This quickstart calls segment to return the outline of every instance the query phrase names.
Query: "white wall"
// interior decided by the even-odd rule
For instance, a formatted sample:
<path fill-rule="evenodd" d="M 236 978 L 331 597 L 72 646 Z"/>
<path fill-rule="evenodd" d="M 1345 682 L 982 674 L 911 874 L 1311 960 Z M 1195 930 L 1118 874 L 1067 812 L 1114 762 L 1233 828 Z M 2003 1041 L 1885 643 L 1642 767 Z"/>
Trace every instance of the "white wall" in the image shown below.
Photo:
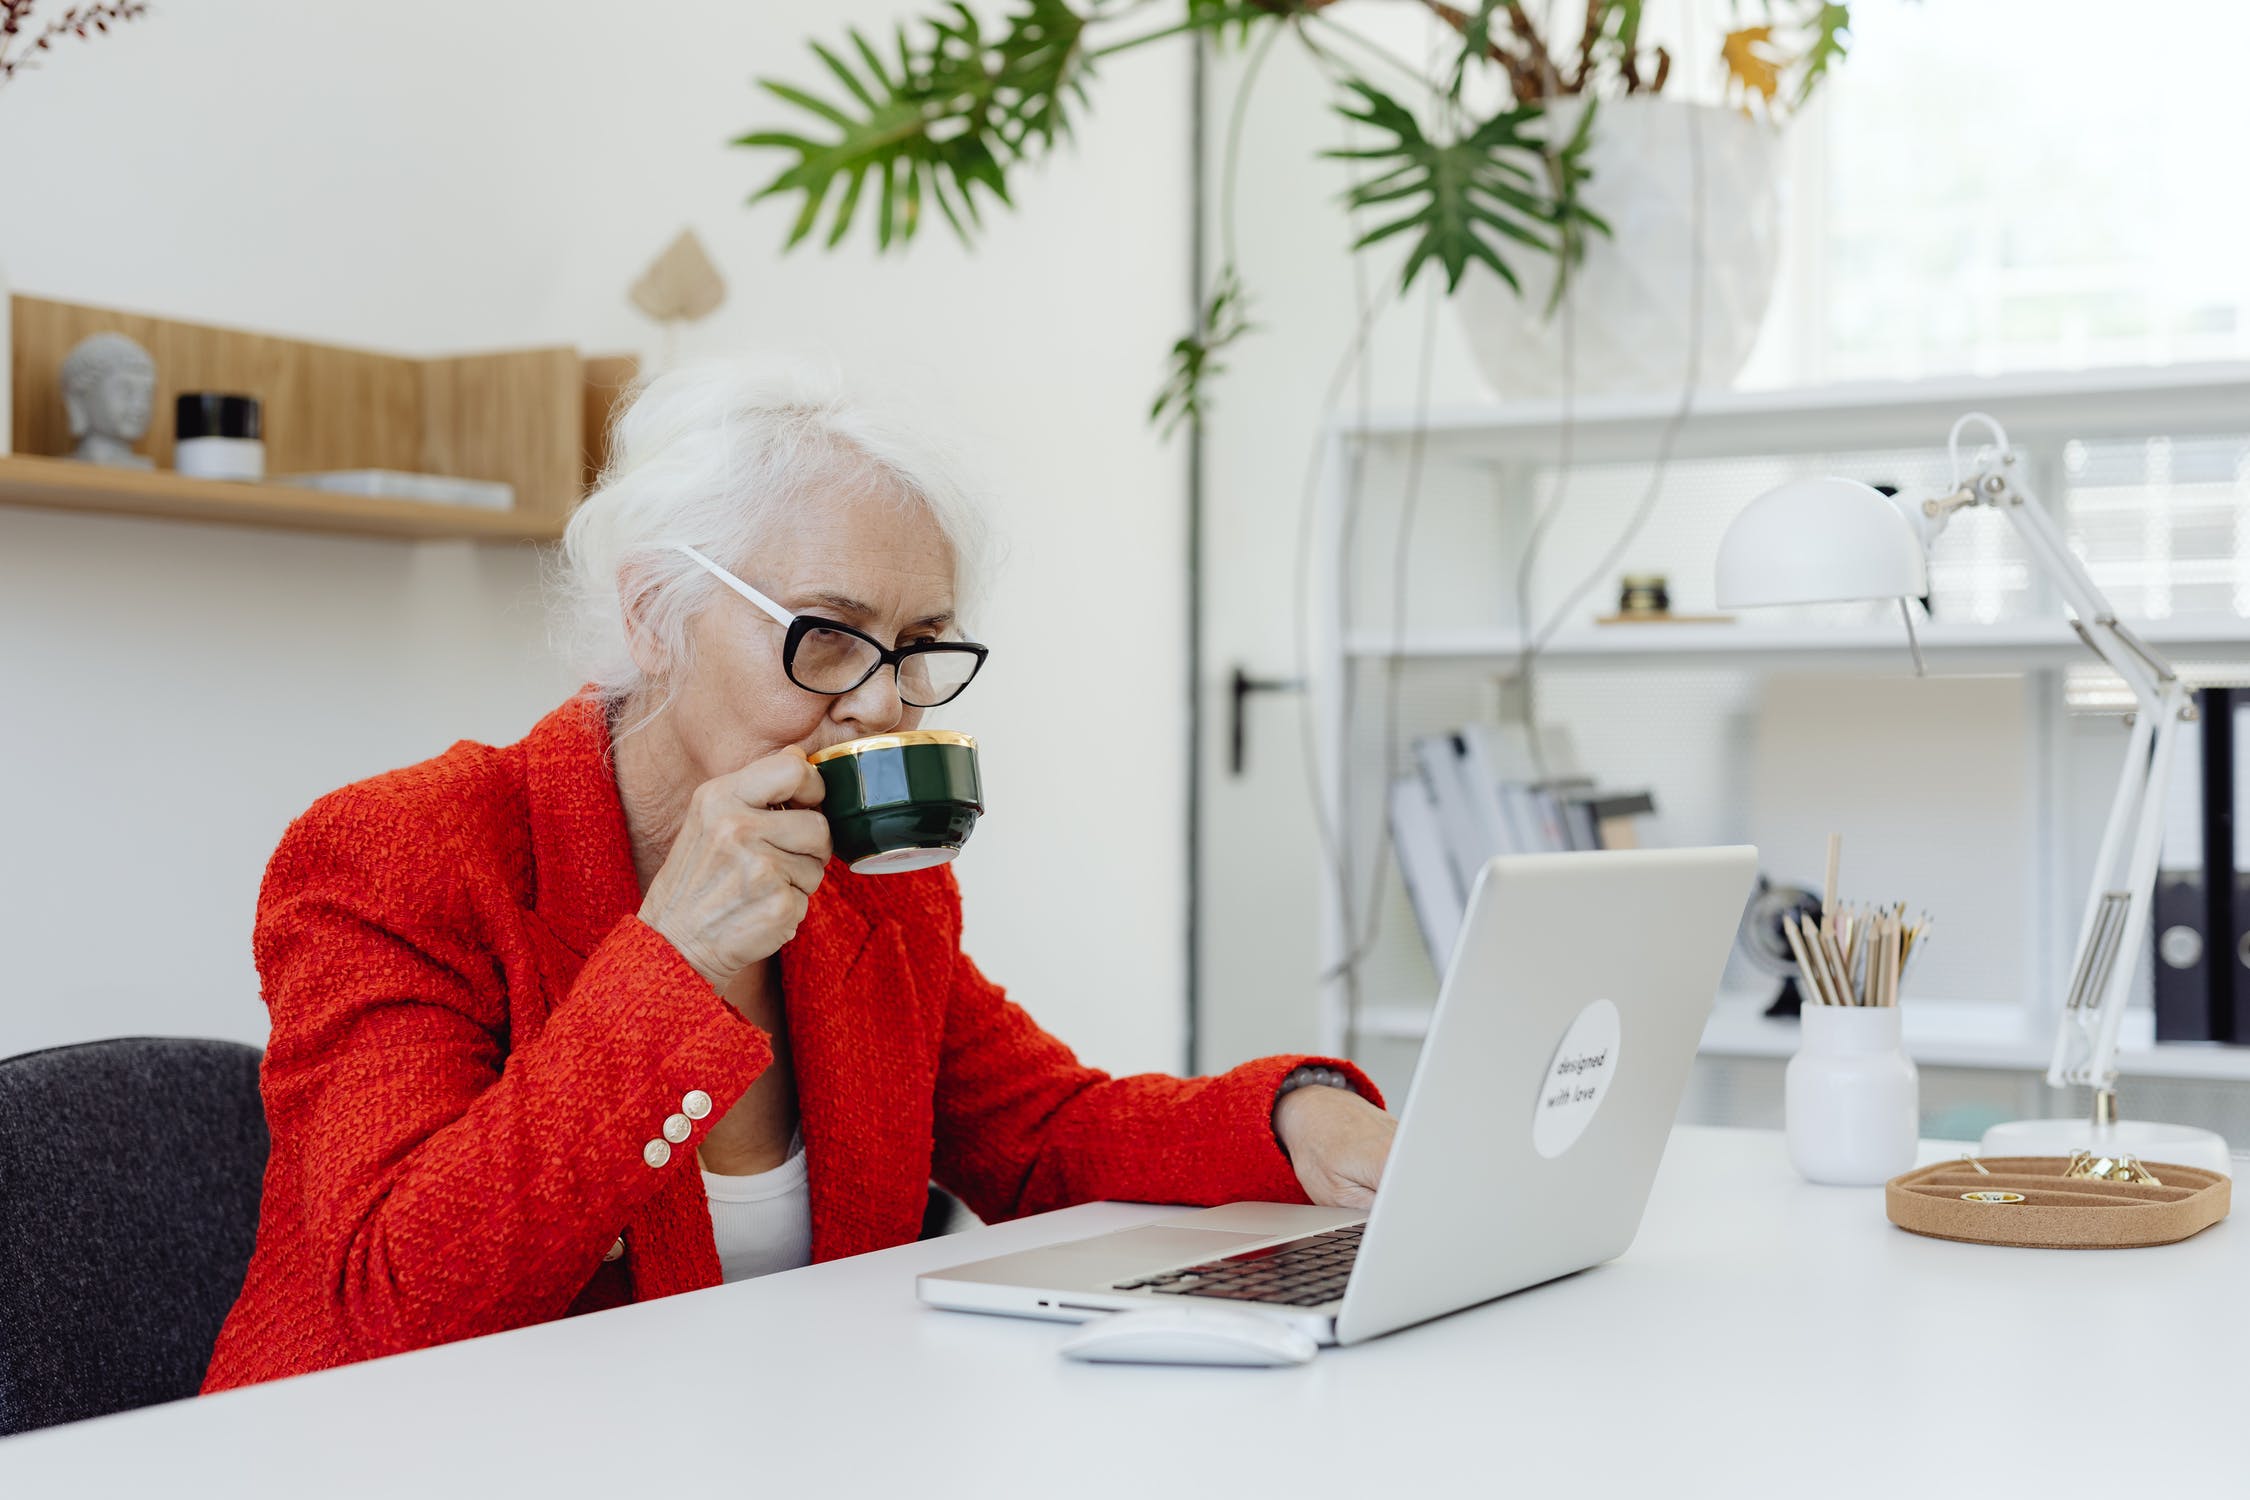
<path fill-rule="evenodd" d="M 623 289 L 684 224 L 698 229 L 731 282 L 731 301 L 682 350 L 786 349 L 828 359 L 950 432 L 986 481 L 1012 557 L 979 630 L 993 663 L 950 721 L 983 739 L 992 809 L 961 869 L 979 963 L 1091 1061 L 1117 1069 L 1176 1067 L 1181 1057 L 1180 703 L 1183 460 L 1140 420 L 1185 305 L 1187 56 L 1177 48 L 1108 63 L 1071 160 L 1030 180 L 972 257 L 935 231 L 905 254 L 778 252 L 789 210 L 741 203 L 774 165 L 723 142 L 782 117 L 751 79 L 818 79 L 802 38 L 909 14 L 905 0 L 786 5 L 674 0 L 619 9 L 587 0 L 412 0 L 384 7 L 207 0 L 158 11 L 0 90 L 0 141 L 10 148 L 0 259 L 15 290 L 416 354 L 562 341 L 593 351 L 655 348 Z M 544 647 L 531 550 L 401 544 L 0 509 L 0 926 L 11 974 L 0 1008 L 0 1053 L 126 1031 L 264 1037 L 247 939 L 262 863 L 288 819 L 325 789 L 470 739 L 515 739 L 571 685 Z M 1160 811 L 1128 842 L 1082 786 L 1131 783 Z M 1087 645 L 1102 650 L 1099 699 L 1084 692 Z"/>

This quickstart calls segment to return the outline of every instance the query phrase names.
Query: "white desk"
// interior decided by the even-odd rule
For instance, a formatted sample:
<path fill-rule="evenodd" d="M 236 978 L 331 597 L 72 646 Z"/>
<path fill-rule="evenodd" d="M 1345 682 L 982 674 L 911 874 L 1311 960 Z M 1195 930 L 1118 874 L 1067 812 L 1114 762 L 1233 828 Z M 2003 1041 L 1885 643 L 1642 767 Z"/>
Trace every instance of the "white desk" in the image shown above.
<path fill-rule="evenodd" d="M 1614 1264 L 1284 1371 L 1069 1365 L 1054 1355 L 1061 1325 L 925 1310 L 911 1296 L 915 1271 L 1143 1220 L 1165 1210 L 1097 1204 L 800 1271 L 0 1442 L 0 1495 L 442 1496 L 817 1497 L 839 1494 L 1390 1496 L 1474 1494 L 1600 1500 L 1615 1496 L 2059 1496 L 2100 1490 L 2192 1496 L 2250 1493 L 2250 1451 L 2239 1438 L 2240 1395 L 2250 1363 L 2250 1237 L 2230 1220 L 2177 1247 L 2115 1252 L 2012 1251 L 1918 1239 L 1886 1224 L 1880 1190 L 1813 1189 L 1792 1176 L 1778 1134 L 1686 1128 L 1675 1135 L 1637 1245 Z"/>

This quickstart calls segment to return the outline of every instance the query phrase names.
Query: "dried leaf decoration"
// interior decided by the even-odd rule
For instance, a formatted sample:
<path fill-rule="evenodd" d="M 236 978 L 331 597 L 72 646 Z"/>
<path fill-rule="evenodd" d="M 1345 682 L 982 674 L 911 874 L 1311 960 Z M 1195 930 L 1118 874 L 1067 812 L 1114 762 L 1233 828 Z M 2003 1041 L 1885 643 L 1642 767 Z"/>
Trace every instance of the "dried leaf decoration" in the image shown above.
<path fill-rule="evenodd" d="M 1722 56 L 1731 78 L 1747 92 L 1761 97 L 1769 109 L 1780 85 L 1780 68 L 1784 59 L 1772 52 L 1772 27 L 1767 24 L 1739 29 L 1728 34 L 1721 45 Z"/>
<path fill-rule="evenodd" d="M 720 273 L 694 230 L 685 229 L 630 288 L 629 298 L 637 308 L 660 323 L 692 322 L 709 315 L 723 303 L 726 289 Z"/>

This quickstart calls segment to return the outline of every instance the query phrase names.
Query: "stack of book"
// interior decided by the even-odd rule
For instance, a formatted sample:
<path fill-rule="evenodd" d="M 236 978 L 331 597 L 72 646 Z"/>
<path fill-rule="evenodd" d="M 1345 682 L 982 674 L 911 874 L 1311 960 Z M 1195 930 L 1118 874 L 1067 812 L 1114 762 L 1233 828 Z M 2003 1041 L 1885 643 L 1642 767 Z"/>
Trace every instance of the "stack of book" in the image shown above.
<path fill-rule="evenodd" d="M 1480 724 L 1419 738 L 1413 743 L 1415 771 L 1398 778 L 1389 789 L 1389 823 L 1400 870 L 1433 965 L 1443 974 L 1465 915 L 1467 898 L 1483 865 L 1494 855 L 1633 847 L 1637 842 L 1634 818 L 1655 811 L 1651 793 L 1602 791 L 1592 779 L 1577 775 L 1538 775 L 1524 726 Z"/>

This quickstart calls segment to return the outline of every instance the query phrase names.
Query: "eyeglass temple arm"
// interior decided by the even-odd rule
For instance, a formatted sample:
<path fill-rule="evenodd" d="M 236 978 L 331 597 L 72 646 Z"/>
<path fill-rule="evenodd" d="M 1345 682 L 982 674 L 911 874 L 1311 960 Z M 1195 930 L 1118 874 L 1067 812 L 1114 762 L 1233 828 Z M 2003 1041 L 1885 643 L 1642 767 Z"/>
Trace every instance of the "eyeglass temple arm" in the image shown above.
<path fill-rule="evenodd" d="M 734 591 L 763 610 L 778 622 L 786 626 L 795 621 L 795 615 L 745 583 L 692 546 L 685 544 L 675 544 L 679 550 Z"/>

